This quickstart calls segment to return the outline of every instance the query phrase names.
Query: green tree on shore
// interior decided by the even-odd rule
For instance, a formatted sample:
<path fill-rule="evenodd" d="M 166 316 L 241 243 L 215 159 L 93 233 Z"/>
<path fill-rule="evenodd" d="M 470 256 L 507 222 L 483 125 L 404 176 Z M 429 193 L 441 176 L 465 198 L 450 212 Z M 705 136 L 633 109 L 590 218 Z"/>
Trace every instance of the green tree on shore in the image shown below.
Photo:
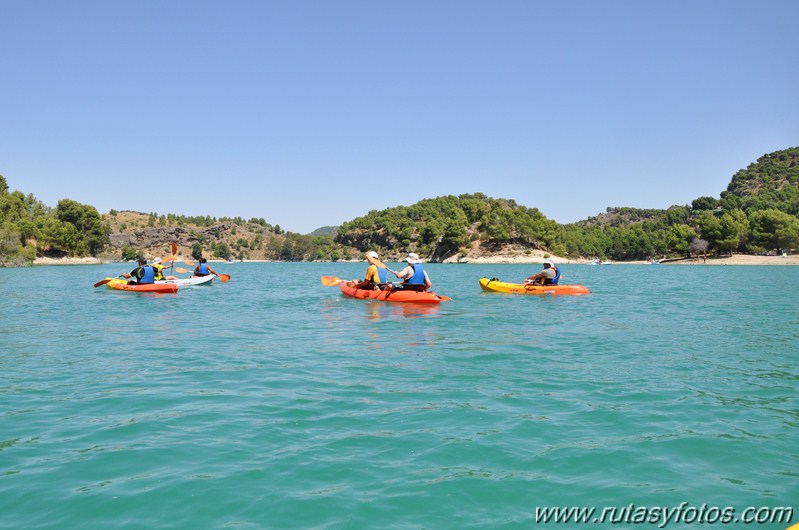
<path fill-rule="evenodd" d="M 799 221 L 796 217 L 781 211 L 773 209 L 757 210 L 750 216 L 751 234 L 752 243 L 766 250 L 788 249 L 799 245 Z"/>

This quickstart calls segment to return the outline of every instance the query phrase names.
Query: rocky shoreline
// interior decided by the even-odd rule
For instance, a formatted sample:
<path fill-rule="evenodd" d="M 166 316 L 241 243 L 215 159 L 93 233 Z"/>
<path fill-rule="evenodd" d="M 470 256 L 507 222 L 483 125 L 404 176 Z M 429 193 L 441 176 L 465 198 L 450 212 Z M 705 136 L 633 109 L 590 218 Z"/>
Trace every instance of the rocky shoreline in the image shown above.
<path fill-rule="evenodd" d="M 701 257 L 679 259 L 666 261 L 662 265 L 708 265 L 712 266 L 725 265 L 799 265 L 799 254 L 784 256 L 761 256 L 741 254 L 735 254 L 731 256 L 701 258 Z M 448 260 L 444 263 L 465 264 L 541 264 L 545 258 L 544 253 L 536 253 L 531 255 L 503 254 L 487 255 Z M 33 266 L 66 265 L 88 265 L 116 263 L 119 261 L 104 258 L 86 257 L 84 258 L 38 258 L 33 262 Z M 590 264 L 592 260 L 582 259 L 572 260 L 556 256 L 546 256 L 557 264 Z M 646 261 L 628 261 L 622 262 L 614 261 L 612 265 L 646 264 Z M 244 262 L 269 262 L 266 260 L 244 260 Z M 209 262 L 220 263 L 227 263 L 223 260 L 209 260 Z M 355 262 L 359 262 L 364 260 L 350 260 Z"/>

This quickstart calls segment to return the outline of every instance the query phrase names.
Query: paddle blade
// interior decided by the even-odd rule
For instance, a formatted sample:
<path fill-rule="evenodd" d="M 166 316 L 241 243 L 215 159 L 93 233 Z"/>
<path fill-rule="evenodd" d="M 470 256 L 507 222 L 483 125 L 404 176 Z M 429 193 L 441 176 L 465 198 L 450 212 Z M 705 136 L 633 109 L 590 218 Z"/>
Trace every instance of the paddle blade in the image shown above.
<path fill-rule="evenodd" d="M 445 296 L 439 295 L 440 298 L 444 301 L 452 301 L 452 298 Z"/>
<path fill-rule="evenodd" d="M 176 258 L 175 254 L 170 256 L 168 256 L 162 260 L 161 264 L 167 264 L 173 262 Z"/>
<path fill-rule="evenodd" d="M 230 279 L 230 275 L 222 273 L 217 275 L 219 278 L 223 283 L 227 283 Z"/>
<path fill-rule="evenodd" d="M 176 267 L 175 271 L 179 273 L 186 273 L 190 272 L 189 270 L 181 267 Z"/>
<path fill-rule="evenodd" d="M 185 260 L 184 263 L 189 266 L 194 266 L 197 265 L 193 262 L 189 260 Z"/>
<path fill-rule="evenodd" d="M 173 257 L 174 256 L 177 254 L 177 246 L 176 242 L 172 242 L 171 247 Z"/>
<path fill-rule="evenodd" d="M 322 275 L 321 280 L 322 285 L 327 286 L 335 286 L 344 281 L 337 277 L 333 276 L 323 276 Z"/>
<path fill-rule="evenodd" d="M 376 258 L 370 257 L 372 256 L 367 256 L 367 261 L 368 261 L 373 264 L 380 268 L 383 268 L 391 272 L 395 272 L 394 271 L 386 266 L 383 262 Z"/>
<path fill-rule="evenodd" d="M 111 278 L 107 278 L 105 279 L 95 283 L 94 286 L 96 288 L 100 286 L 104 285 L 108 283 L 112 280 Z"/>

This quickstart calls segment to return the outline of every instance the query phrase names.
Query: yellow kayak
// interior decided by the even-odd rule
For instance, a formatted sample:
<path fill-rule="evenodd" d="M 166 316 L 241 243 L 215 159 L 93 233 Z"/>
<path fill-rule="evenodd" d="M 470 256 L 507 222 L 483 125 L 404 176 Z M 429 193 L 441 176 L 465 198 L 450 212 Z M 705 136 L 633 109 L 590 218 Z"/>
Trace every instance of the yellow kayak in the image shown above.
<path fill-rule="evenodd" d="M 128 284 L 127 280 L 123 280 L 115 278 L 106 278 L 107 281 L 97 283 L 105 283 L 109 289 L 137 292 L 164 293 L 176 293 L 178 290 L 178 285 L 172 283 L 168 284 L 155 283 L 153 284 Z"/>
<path fill-rule="evenodd" d="M 546 295 L 576 295 L 589 294 L 590 290 L 584 286 L 576 284 L 538 285 L 530 285 L 504 282 L 495 278 L 490 279 L 482 277 L 479 281 L 482 289 L 486 291 L 519 294 Z"/>

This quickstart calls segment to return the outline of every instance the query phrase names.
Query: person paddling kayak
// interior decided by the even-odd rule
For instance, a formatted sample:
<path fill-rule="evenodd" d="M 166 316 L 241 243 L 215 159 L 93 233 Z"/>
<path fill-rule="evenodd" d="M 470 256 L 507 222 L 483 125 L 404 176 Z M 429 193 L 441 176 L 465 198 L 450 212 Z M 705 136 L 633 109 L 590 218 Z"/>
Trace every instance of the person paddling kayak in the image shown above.
<path fill-rule="evenodd" d="M 527 278 L 523 283 L 530 285 L 557 285 L 560 277 L 560 271 L 554 266 L 554 262 L 547 258 L 543 263 L 543 270 Z"/>
<path fill-rule="evenodd" d="M 352 287 L 357 289 L 372 290 L 377 290 L 382 289 L 388 284 L 387 271 L 385 268 L 380 268 L 372 260 L 379 260 L 379 254 L 373 250 L 366 253 L 369 263 L 364 280 L 361 281 L 353 280 Z"/>
<path fill-rule="evenodd" d="M 395 272 L 396 277 L 404 281 L 397 289 L 421 291 L 427 291 L 431 286 L 431 282 L 427 273 L 421 265 L 422 262 L 417 253 L 409 253 L 405 260 L 409 265 L 400 272 Z"/>
<path fill-rule="evenodd" d="M 194 268 L 193 276 L 206 276 L 210 274 L 215 274 L 213 275 L 219 276 L 207 263 L 207 259 L 202 257 L 197 261 L 199 261 L 198 265 Z"/>
<path fill-rule="evenodd" d="M 129 284 L 153 284 L 155 281 L 155 271 L 153 267 L 147 265 L 147 260 L 142 257 L 138 259 L 138 267 L 133 270 L 129 273 L 123 273 L 122 276 L 130 279 Z"/>
<path fill-rule="evenodd" d="M 163 275 L 164 266 L 160 257 L 153 258 L 152 265 L 155 272 L 155 281 L 169 280 L 173 280 L 177 279 L 174 275 Z"/>

